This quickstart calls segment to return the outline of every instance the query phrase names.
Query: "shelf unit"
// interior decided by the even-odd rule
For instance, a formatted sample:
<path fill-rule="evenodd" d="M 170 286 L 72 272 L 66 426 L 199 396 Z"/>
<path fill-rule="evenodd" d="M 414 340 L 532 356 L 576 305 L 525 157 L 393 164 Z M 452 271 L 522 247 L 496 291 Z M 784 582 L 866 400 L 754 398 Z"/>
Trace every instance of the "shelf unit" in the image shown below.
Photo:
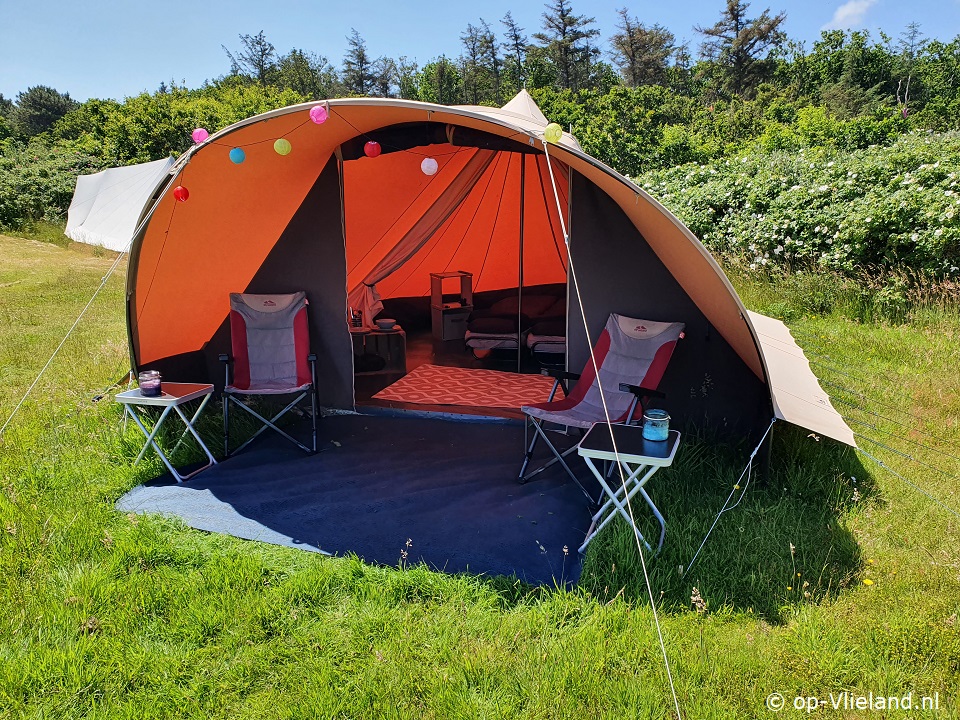
<path fill-rule="evenodd" d="M 472 273 L 461 271 L 430 273 L 431 291 L 431 317 L 433 338 L 440 341 L 463 340 L 466 330 L 467 320 L 473 309 Z"/>

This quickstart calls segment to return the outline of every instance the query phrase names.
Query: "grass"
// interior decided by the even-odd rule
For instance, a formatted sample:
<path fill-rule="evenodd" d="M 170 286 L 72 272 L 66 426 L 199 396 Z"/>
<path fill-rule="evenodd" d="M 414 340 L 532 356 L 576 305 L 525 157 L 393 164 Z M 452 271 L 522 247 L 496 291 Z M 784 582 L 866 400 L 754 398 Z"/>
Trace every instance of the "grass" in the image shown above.
<path fill-rule="evenodd" d="M 498 718 L 673 717 L 673 704 L 635 546 L 621 524 L 592 543 L 581 584 L 575 591 L 529 588 L 507 578 L 442 575 L 419 567 L 384 568 L 197 532 L 170 518 L 118 514 L 113 505 L 119 495 L 162 470 L 157 460 L 131 466 L 140 440 L 121 431 L 116 403 L 92 401 L 124 374 L 126 363 L 122 276 L 113 277 L 0 442 L 0 717 L 59 718 L 269 718 L 334 717 Z M 837 694 L 939 694 L 940 711 L 914 715 L 956 717 L 960 680 L 960 567 L 957 518 L 869 459 L 787 426 L 777 425 L 769 478 L 754 477 L 740 506 L 723 517 L 693 568 L 681 575 L 738 477 L 751 447 L 731 447 L 689 432 L 675 466 L 659 475 L 653 494 L 670 522 L 664 553 L 648 565 L 682 714 L 688 718 L 766 717 L 765 698 L 775 691 L 787 697 L 786 716 L 805 715 L 792 707 L 793 698 Z M 874 427 L 853 424 L 865 449 L 956 511 L 960 467 L 960 318 L 952 305 L 912 299 L 899 323 L 865 323 L 834 280 L 821 277 L 817 283 L 745 275 L 732 268 L 732 276 L 749 307 L 786 317 L 829 389 L 852 403 L 843 412 Z M 113 258 L 82 248 L 0 236 L 0 418 L 4 421 L 91 295 Z M 807 306 L 811 287 L 835 299 L 813 311 Z M 915 459 L 905 459 L 862 438 L 884 442 Z M 817 716 L 858 716 L 826 706 Z M 706 603 L 698 611 L 690 602 L 695 587 Z"/>

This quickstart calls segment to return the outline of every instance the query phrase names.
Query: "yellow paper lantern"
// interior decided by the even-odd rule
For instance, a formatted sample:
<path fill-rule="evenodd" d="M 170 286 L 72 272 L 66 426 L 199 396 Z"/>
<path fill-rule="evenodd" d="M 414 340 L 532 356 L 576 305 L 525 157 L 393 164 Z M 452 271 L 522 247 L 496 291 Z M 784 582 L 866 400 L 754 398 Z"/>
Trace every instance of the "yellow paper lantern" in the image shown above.
<path fill-rule="evenodd" d="M 553 143 L 557 143 L 561 140 L 563 132 L 562 127 L 556 123 L 549 123 L 544 130 L 544 139 L 548 142 Z"/>
<path fill-rule="evenodd" d="M 284 138 L 280 138 L 274 142 L 274 149 L 276 153 L 282 156 L 288 155 L 292 150 L 292 146 L 290 142 Z"/>

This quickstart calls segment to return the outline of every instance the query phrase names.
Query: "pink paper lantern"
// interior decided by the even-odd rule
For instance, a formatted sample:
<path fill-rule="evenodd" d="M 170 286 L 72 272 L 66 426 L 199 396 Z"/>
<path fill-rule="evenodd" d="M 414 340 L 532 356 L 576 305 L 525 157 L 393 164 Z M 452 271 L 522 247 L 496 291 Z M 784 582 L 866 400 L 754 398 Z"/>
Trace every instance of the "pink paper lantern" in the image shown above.
<path fill-rule="evenodd" d="M 180 202 L 186 202 L 189 197 L 189 192 L 187 188 L 183 186 L 178 186 L 173 190 L 173 195 L 176 200 Z"/>
<path fill-rule="evenodd" d="M 198 128 L 192 131 L 192 138 L 195 144 L 199 144 L 204 142 L 210 136 L 207 130 L 203 128 Z"/>
<path fill-rule="evenodd" d="M 321 105 L 316 105 L 310 109 L 309 114 L 311 121 L 316 124 L 323 124 L 328 118 L 328 112 L 325 106 Z"/>
<path fill-rule="evenodd" d="M 364 146 L 364 152 L 367 157 L 373 158 L 378 157 L 381 153 L 381 147 L 379 143 L 375 141 L 368 141 Z"/>

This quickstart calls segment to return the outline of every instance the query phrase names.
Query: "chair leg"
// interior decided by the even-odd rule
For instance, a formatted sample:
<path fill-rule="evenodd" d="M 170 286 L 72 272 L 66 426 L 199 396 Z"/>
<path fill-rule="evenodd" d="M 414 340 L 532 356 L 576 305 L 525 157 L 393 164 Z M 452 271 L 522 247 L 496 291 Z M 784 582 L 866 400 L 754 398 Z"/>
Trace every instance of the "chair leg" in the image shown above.
<path fill-rule="evenodd" d="M 249 438 L 241 445 L 236 448 L 234 452 L 238 452 L 244 448 L 254 440 L 262 433 L 268 429 L 273 430 L 306 452 L 311 452 L 311 449 L 287 433 L 275 424 L 277 420 L 283 416 L 306 396 L 306 392 L 302 392 L 298 397 L 291 402 L 282 410 L 269 419 L 265 417 L 252 408 L 235 399 L 234 400 L 240 407 L 261 422 L 261 427 Z"/>
<path fill-rule="evenodd" d="M 224 454 L 225 458 L 230 457 L 229 444 L 229 407 L 230 397 L 225 391 L 222 396 L 223 406 L 224 439 Z"/>
<path fill-rule="evenodd" d="M 519 475 L 519 480 L 520 484 L 525 483 L 527 478 L 525 476 L 527 468 L 531 459 L 540 435 L 534 431 L 533 437 L 526 451 L 521 469 Z M 529 422 L 537 423 L 535 419 L 528 419 L 527 423 L 527 427 L 529 427 Z"/>
<path fill-rule="evenodd" d="M 550 467 L 559 462 L 570 478 L 576 483 L 590 503 L 594 504 L 595 500 L 583 486 L 575 474 L 564 459 L 568 455 L 576 452 L 577 448 L 576 444 L 562 452 L 558 451 L 545 432 L 542 427 L 542 423 L 535 418 L 530 418 L 534 428 L 535 434 L 526 454 L 519 479 L 520 484 L 523 484 Z M 537 441 L 541 436 L 555 457 L 528 474 L 524 474 L 531 458 Z"/>
<path fill-rule="evenodd" d="M 311 397 L 311 408 L 312 430 L 312 452 L 317 453 L 317 419 L 318 405 L 316 387 L 312 388 L 310 393 Z"/>

